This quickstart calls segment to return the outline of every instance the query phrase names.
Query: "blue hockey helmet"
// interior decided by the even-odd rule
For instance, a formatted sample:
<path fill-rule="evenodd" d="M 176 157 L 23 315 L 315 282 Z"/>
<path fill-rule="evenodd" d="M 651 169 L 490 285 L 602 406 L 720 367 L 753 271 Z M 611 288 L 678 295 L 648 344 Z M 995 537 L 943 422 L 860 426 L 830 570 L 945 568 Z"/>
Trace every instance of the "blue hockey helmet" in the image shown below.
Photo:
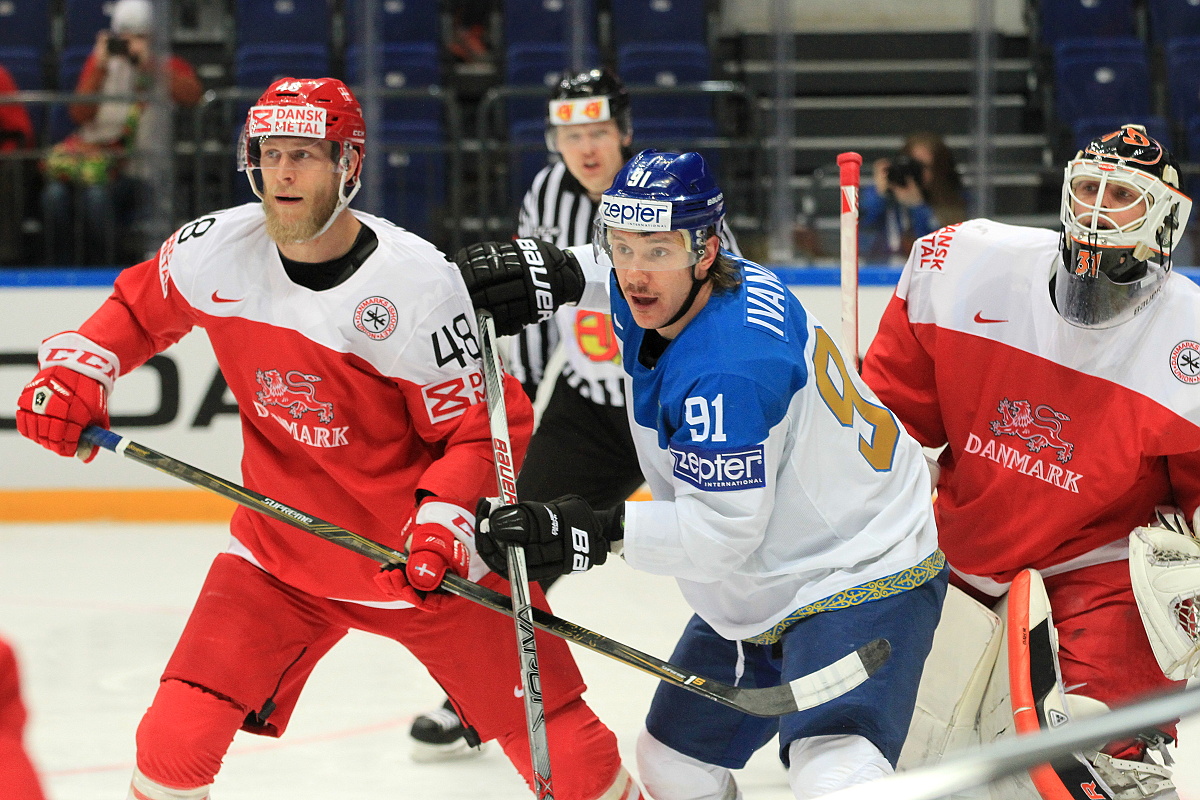
<path fill-rule="evenodd" d="M 685 245 L 694 255 L 694 263 L 703 257 L 708 239 L 713 236 L 724 217 L 724 198 L 702 156 L 696 152 L 674 153 L 647 149 L 633 157 L 617 174 L 611 187 L 602 195 L 593 238 L 594 245 L 611 259 L 611 245 L 608 234 L 609 229 L 646 232 L 679 230 L 683 232 Z"/>

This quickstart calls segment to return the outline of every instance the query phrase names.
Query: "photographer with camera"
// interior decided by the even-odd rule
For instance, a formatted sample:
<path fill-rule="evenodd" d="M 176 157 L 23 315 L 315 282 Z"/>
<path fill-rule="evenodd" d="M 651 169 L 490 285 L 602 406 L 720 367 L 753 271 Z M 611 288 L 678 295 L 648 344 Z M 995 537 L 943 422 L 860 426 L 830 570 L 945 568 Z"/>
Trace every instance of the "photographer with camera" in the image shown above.
<path fill-rule="evenodd" d="M 110 29 L 98 32 L 95 47 L 84 63 L 75 93 L 138 97 L 137 102 L 109 100 L 98 103 L 72 103 L 69 108 L 70 119 L 81 127 L 52 148 L 42 166 L 47 180 L 42 195 L 48 262 L 53 263 L 112 263 L 143 255 L 135 244 L 128 253 L 117 248 L 128 239 L 124 234 L 134 219 L 140 182 L 147 177 L 136 158 L 160 134 L 162 109 L 144 101 L 153 90 L 156 66 L 149 39 L 152 29 L 152 5 L 150 0 L 119 0 L 113 6 Z M 182 106 L 195 106 L 200 100 L 203 89 L 191 65 L 176 55 L 166 62 L 171 101 Z M 76 218 L 84 238 L 77 249 Z"/>
<path fill-rule="evenodd" d="M 965 197 L 953 155 L 941 137 L 934 133 L 920 132 L 909 135 L 897 156 L 875 160 L 873 169 L 874 183 L 863 186 L 860 197 L 860 252 L 865 258 L 903 260 L 915 240 L 945 225 L 965 220 Z"/>

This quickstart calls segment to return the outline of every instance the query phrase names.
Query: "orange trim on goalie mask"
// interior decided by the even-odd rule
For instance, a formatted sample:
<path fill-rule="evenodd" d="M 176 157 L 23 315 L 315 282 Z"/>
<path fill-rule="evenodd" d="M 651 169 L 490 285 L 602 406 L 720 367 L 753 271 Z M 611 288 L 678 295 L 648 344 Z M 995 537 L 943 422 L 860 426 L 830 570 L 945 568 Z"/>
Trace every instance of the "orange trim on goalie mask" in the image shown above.
<path fill-rule="evenodd" d="M 1096 277 L 1098 273 L 1099 260 L 1096 253 L 1090 250 L 1080 249 L 1077 253 L 1076 264 L 1073 269 L 1074 275 Z"/>
<path fill-rule="evenodd" d="M 1139 138 L 1130 140 L 1128 132 L 1121 140 L 1134 146 L 1147 147 L 1156 144 L 1135 129 L 1125 128 L 1101 137 L 1100 141 L 1107 142 L 1116 136 L 1131 130 Z M 1151 160 L 1145 160 L 1137 158 L 1119 158 L 1109 153 L 1100 153 L 1088 147 L 1084 152 L 1100 157 L 1111 158 L 1150 166 L 1159 163 L 1163 157 L 1161 146 L 1156 146 L 1156 156 Z"/>

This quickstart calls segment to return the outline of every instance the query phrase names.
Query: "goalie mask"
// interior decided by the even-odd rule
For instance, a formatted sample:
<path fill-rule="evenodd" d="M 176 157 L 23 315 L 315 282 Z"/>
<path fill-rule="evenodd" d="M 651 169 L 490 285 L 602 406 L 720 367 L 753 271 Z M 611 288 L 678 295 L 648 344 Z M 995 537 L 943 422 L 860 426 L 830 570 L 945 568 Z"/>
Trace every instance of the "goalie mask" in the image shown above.
<path fill-rule="evenodd" d="M 1095 139 L 1066 166 L 1061 206 L 1063 260 L 1055 272 L 1054 297 L 1058 313 L 1068 322 L 1079 327 L 1097 329 L 1110 328 L 1126 322 L 1147 306 L 1163 285 L 1171 269 L 1171 252 L 1183 233 L 1193 203 L 1179 189 L 1179 169 L 1169 152 L 1138 125 L 1129 125 Z"/>
<path fill-rule="evenodd" d="M 312 238 L 316 238 L 325 232 L 358 192 L 365 148 L 365 125 L 360 105 L 347 86 L 341 81 L 333 78 L 301 79 L 284 77 L 271 84 L 249 111 L 239 140 L 238 169 L 245 172 L 255 194 L 262 200 L 263 192 L 255 173 L 260 170 L 273 168 L 262 161 L 262 141 L 269 137 L 299 137 L 333 142 L 333 171 L 340 174 L 337 205 L 323 227 Z M 351 149 L 358 153 L 357 163 L 352 166 Z"/>
<path fill-rule="evenodd" d="M 614 120 L 623 141 L 628 141 L 632 135 L 632 127 L 629 95 L 621 80 L 608 69 L 592 69 L 562 79 L 552 93 L 549 102 L 545 135 L 547 148 L 551 152 L 557 152 L 556 129 L 563 126 L 577 125 Z"/>

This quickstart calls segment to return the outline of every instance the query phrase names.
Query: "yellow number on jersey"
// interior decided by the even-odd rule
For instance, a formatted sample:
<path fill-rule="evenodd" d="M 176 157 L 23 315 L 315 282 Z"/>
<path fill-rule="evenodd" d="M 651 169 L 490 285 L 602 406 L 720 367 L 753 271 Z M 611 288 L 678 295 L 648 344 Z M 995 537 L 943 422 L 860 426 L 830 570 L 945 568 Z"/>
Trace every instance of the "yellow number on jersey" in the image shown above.
<path fill-rule="evenodd" d="M 899 434 L 899 426 L 891 412 L 884 407 L 870 402 L 861 395 L 849 375 L 842 357 L 831 338 L 823 328 L 817 327 L 814 360 L 816 385 L 821 396 L 842 426 L 853 427 L 856 412 L 874 430 L 870 441 L 860 434 L 859 451 L 869 464 L 877 471 L 886 471 L 891 469 Z M 831 364 L 840 375 L 841 390 L 830 377 L 829 368 Z"/>

